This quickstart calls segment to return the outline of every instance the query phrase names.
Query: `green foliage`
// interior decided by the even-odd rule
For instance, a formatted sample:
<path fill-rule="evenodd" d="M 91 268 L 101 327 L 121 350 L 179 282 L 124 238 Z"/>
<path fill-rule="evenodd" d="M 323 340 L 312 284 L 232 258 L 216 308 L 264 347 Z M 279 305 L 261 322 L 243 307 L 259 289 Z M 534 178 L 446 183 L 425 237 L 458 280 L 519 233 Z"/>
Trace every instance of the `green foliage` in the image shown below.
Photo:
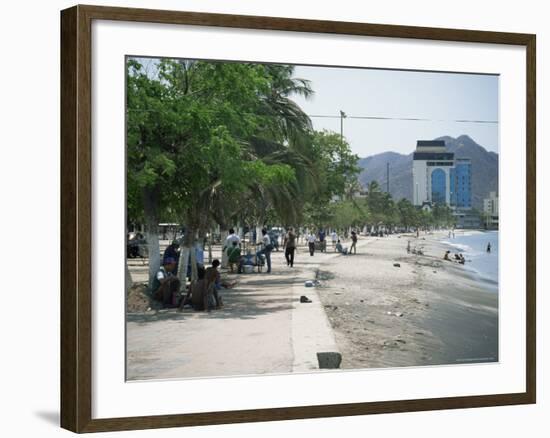
<path fill-rule="evenodd" d="M 146 189 L 160 194 L 155 201 L 161 217 L 177 212 L 191 229 L 205 228 L 210 220 L 225 221 L 238 216 L 236 202 L 254 205 L 256 211 L 265 213 L 269 208 L 279 212 L 281 217 L 288 216 L 288 207 L 301 194 L 299 177 L 304 182 L 309 163 L 292 146 L 294 139 L 310 135 L 311 121 L 290 98 L 291 94 L 312 95 L 307 81 L 292 78 L 293 67 L 288 66 L 266 65 L 258 64 L 163 60 L 154 63 L 154 72 L 148 71 L 134 58 L 127 62 L 128 194 L 128 217 L 139 219 L 143 207 L 140 194 Z M 287 219 L 296 220 L 298 214 L 294 211 Z"/>
<path fill-rule="evenodd" d="M 365 202 L 359 202 L 351 200 L 346 200 L 339 202 L 331 204 L 332 216 L 332 220 L 329 224 L 332 228 L 341 229 L 345 229 L 351 227 L 361 227 L 368 222 L 369 215 L 368 212 L 368 208 Z"/>
<path fill-rule="evenodd" d="M 158 219 L 185 223 L 187 230 L 203 232 L 214 223 L 226 226 L 237 221 L 244 225 L 265 224 L 331 226 L 342 228 L 367 224 L 408 227 L 452 224 L 452 214 L 447 207 L 435 207 L 433 213 L 421 212 L 404 199 L 397 203 L 374 182 L 369 185 L 366 199 L 357 200 L 354 196 L 361 188 L 358 182 L 358 158 L 339 134 L 327 131 L 313 131 L 310 119 L 291 98 L 297 95 L 308 97 L 314 93 L 307 80 L 293 77 L 293 66 L 243 63 L 167 60 L 150 61 L 147 69 L 136 58 L 127 61 L 127 182 L 128 220 L 138 222 L 144 220 L 144 193 L 154 205 Z"/>
<path fill-rule="evenodd" d="M 344 140 L 338 134 L 324 130 L 320 132 L 313 132 L 311 140 L 312 142 L 312 153 L 315 158 L 318 171 L 321 182 L 321 186 L 318 191 L 318 198 L 322 201 L 328 201 L 334 196 L 344 197 L 347 187 L 355 181 L 360 170 L 357 164 L 358 160 L 358 156 L 352 153 L 348 143 Z"/>

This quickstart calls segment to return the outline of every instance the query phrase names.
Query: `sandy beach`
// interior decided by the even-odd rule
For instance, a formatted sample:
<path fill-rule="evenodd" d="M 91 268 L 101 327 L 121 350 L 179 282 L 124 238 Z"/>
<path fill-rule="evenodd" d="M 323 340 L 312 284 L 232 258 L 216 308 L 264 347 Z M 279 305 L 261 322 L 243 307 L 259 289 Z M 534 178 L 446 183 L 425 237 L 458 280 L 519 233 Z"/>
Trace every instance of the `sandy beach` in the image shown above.
<path fill-rule="evenodd" d="M 273 274 L 236 275 L 223 271 L 221 276 L 238 283 L 234 288 L 224 291 L 224 308 L 207 314 L 188 309 L 181 313 L 173 309 L 127 313 L 127 378 L 131 380 L 311 372 L 319 369 L 316 353 L 329 351 L 342 354 L 341 369 L 351 369 L 490 362 L 498 360 L 498 296 L 493 284 L 483 281 L 462 264 L 442 260 L 448 245 L 441 241 L 444 235 L 440 233 L 420 236 L 394 235 L 387 237 L 360 237 L 356 255 L 340 255 L 332 250 L 310 257 L 304 245 L 298 250 L 294 269 L 286 266 L 282 251 L 273 253 Z M 130 267 L 135 282 L 146 279 L 146 265 L 136 260 Z M 413 248 L 421 248 L 425 255 L 407 254 L 407 240 Z M 305 287 L 305 281 L 317 279 L 316 287 Z M 312 303 L 300 304 L 301 295 L 309 297 Z"/>
<path fill-rule="evenodd" d="M 443 256 L 449 246 L 439 241 L 445 234 L 438 233 L 417 237 L 410 235 L 393 236 L 382 238 L 363 238 L 357 255 L 337 257 L 319 270 L 318 277 L 321 282 L 319 294 L 334 331 L 343 358 L 342 367 L 347 369 L 487 362 L 498 361 L 498 295 L 491 284 L 486 283 L 461 264 L 443 260 Z M 409 239 L 412 247 L 422 248 L 424 255 L 407 254 L 406 247 Z"/>

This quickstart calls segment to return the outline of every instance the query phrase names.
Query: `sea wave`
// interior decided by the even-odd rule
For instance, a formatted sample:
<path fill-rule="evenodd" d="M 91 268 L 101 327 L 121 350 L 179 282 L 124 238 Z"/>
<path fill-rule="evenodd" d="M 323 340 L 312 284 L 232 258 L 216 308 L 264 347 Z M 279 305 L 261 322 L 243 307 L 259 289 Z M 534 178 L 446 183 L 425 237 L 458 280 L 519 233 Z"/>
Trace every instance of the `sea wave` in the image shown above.
<path fill-rule="evenodd" d="M 461 252 L 464 252 L 473 253 L 472 247 L 468 246 L 470 245 L 455 243 L 445 240 L 444 239 L 441 243 L 448 245 L 454 248 L 455 248 Z"/>

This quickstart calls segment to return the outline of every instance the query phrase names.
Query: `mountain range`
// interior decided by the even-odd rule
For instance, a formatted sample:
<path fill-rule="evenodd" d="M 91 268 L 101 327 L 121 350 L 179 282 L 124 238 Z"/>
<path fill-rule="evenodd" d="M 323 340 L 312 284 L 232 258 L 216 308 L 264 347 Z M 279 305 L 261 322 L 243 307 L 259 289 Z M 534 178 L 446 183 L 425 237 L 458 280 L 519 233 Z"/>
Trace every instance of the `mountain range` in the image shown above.
<path fill-rule="evenodd" d="M 489 192 L 494 191 L 498 193 L 498 169 L 499 157 L 497 153 L 488 151 L 465 134 L 456 138 L 445 136 L 434 139 L 444 141 L 448 151 L 454 153 L 456 158 L 470 158 L 471 162 L 472 186 L 472 207 L 482 210 L 483 206 L 483 199 L 489 197 Z M 389 191 L 395 201 L 404 198 L 413 201 L 413 181 L 412 170 L 413 152 L 407 155 L 394 152 L 384 152 L 375 155 L 360 159 L 358 165 L 362 169 L 359 175 L 359 180 L 364 187 L 373 180 L 378 182 L 384 191 L 387 186 L 387 165 L 389 162 Z"/>

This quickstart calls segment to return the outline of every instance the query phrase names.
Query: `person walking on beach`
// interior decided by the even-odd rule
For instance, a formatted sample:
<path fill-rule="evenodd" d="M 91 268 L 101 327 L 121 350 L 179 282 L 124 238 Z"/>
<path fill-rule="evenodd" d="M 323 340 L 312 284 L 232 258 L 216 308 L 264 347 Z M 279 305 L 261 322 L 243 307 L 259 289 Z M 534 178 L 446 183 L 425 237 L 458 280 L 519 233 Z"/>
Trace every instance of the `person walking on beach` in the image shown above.
<path fill-rule="evenodd" d="M 326 252 L 326 243 L 325 236 L 326 238 L 326 233 L 324 229 L 320 229 L 318 233 L 319 240 L 320 244 L 320 248 L 321 252 Z"/>
<path fill-rule="evenodd" d="M 352 231 L 351 234 L 352 244 L 349 251 L 350 255 L 351 254 L 353 250 L 353 254 L 356 254 L 356 249 L 357 239 L 358 241 L 357 235 L 355 231 Z"/>
<path fill-rule="evenodd" d="M 292 227 L 290 227 L 284 238 L 283 247 L 285 250 L 285 258 L 287 262 L 287 266 L 293 267 L 295 250 L 296 248 L 296 235 Z"/>
<path fill-rule="evenodd" d="M 333 250 L 336 251 L 336 245 L 338 240 L 338 236 L 335 230 L 333 230 L 331 234 L 331 238 Z"/>
<path fill-rule="evenodd" d="M 314 256 L 315 248 L 315 239 L 316 241 L 315 233 L 314 235 L 311 231 L 307 238 L 310 255 L 310 256 Z"/>

